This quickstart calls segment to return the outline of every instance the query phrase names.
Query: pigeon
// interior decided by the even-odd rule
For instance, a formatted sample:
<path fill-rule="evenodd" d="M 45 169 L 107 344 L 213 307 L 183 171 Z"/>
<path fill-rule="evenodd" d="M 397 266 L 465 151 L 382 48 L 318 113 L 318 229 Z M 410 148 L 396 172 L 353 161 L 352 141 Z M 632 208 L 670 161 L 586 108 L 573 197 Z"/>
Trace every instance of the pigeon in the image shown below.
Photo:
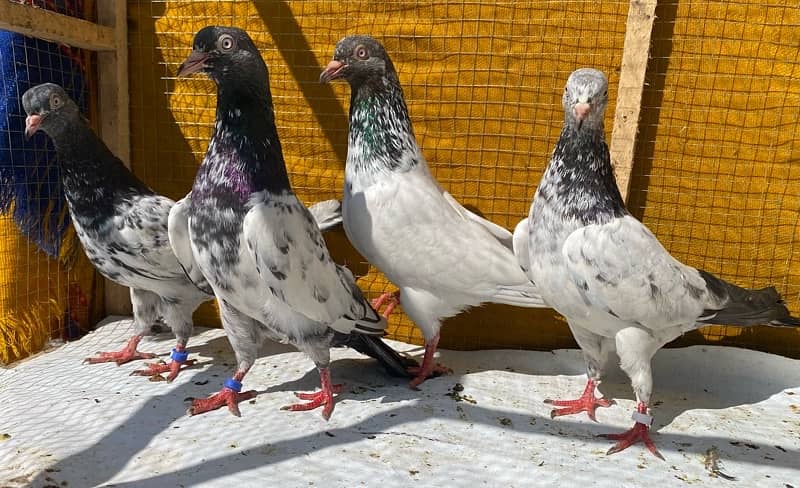
<path fill-rule="evenodd" d="M 710 324 L 741 326 L 765 325 L 783 327 L 799 327 L 800 320 L 791 316 L 775 287 L 750 291 L 727 282 L 705 271 L 685 265 L 671 256 L 652 232 L 628 212 L 616 184 L 604 132 L 604 115 L 608 98 L 608 83 L 604 74 L 596 69 L 582 68 L 570 74 L 563 96 L 564 125 L 552 156 L 536 191 L 528 218 L 528 257 L 520 263 L 536 283 L 545 302 L 565 317 L 586 361 L 588 382 L 582 396 L 576 400 L 548 400 L 552 404 L 563 408 L 551 411 L 552 417 L 586 411 L 594 420 L 595 407 L 611 405 L 611 401 L 595 397 L 595 388 L 600 382 L 609 354 L 615 349 L 622 369 L 630 378 L 637 402 L 633 428 L 623 433 L 603 436 L 618 441 L 607 453 L 616 453 L 640 441 L 656 456 L 663 459 L 649 435 L 652 418 L 649 408 L 652 389 L 651 359 L 658 349 L 685 332 Z"/>
<path fill-rule="evenodd" d="M 59 85 L 47 83 L 30 88 L 23 94 L 23 106 L 26 112 L 26 136 L 30 137 L 40 129 L 52 139 L 57 151 L 65 195 L 74 228 L 89 260 L 102 275 L 115 282 L 129 287 L 133 309 L 135 333 L 121 351 L 105 352 L 85 360 L 90 363 L 113 362 L 121 364 L 137 359 L 153 358 L 154 354 L 137 351 L 137 345 L 161 316 L 175 334 L 177 341 L 169 363 L 156 363 L 133 373 L 149 376 L 169 371 L 168 381 L 173 381 L 183 366 L 192 365 L 185 348 L 193 329 L 191 316 L 197 306 L 213 297 L 209 289 L 192 282 L 180 266 L 170 247 L 167 230 L 167 216 L 175 202 L 157 194 L 132 174 L 92 130 L 74 102 Z"/>
<path fill-rule="evenodd" d="M 170 246 L 168 222 L 184 204 L 184 200 L 177 202 L 157 194 L 131 173 L 92 130 L 74 102 L 60 86 L 48 83 L 33 87 L 23 94 L 23 105 L 26 112 L 26 137 L 40 130 L 49 135 L 55 144 L 62 173 L 64 191 L 74 228 L 89 260 L 103 276 L 121 285 L 130 287 L 135 333 L 121 351 L 103 352 L 84 361 L 92 364 L 115 361 L 118 365 L 137 359 L 153 358 L 155 354 L 137 351 L 137 347 L 143 336 L 148 335 L 158 319 L 162 317 L 178 338 L 169 363 L 155 363 L 131 374 L 147 376 L 168 372 L 167 381 L 175 380 L 182 367 L 192 365 L 185 347 L 193 331 L 192 314 L 200 304 L 213 298 L 213 291 L 202 276 L 182 267 Z M 340 202 L 334 200 L 320 203 L 316 209 L 317 216 L 328 228 L 341 222 Z"/>
<path fill-rule="evenodd" d="M 214 131 L 206 154 L 196 176 L 187 208 L 188 219 L 187 240 L 172 245 L 190 249 L 192 261 L 213 289 L 219 301 L 222 322 L 235 353 L 238 367 L 233 377 L 225 381 L 222 390 L 208 398 L 194 400 L 188 414 L 195 415 L 227 405 L 232 414 L 239 416 L 238 402 L 254 397 L 255 391 L 241 392 L 241 381 L 255 360 L 262 339 L 269 338 L 292 344 L 312 359 L 320 375 L 321 391 L 295 394 L 305 402 L 283 407 L 289 410 L 309 410 L 322 406 L 322 416 L 327 420 L 334 409 L 334 396 L 343 386 L 331 384 L 329 347 L 345 344 L 378 358 L 388 370 L 404 376 L 409 363 L 381 340 L 387 322 L 372 308 L 359 289 L 351 272 L 333 261 L 311 214 L 292 191 L 278 136 L 266 65 L 249 35 L 239 28 L 207 26 L 195 34 L 192 52 L 179 69 L 180 78 L 201 71 L 217 84 L 217 111 Z"/>
<path fill-rule="evenodd" d="M 422 331 L 425 341 L 424 362 L 409 386 L 415 389 L 430 376 L 449 371 L 432 360 L 440 337 L 442 320 L 474 306 L 490 302 L 526 307 L 545 307 L 536 287 L 528 278 L 515 257 L 512 234 L 504 228 L 477 215 L 464 207 L 435 180 L 416 141 L 398 75 L 384 47 L 374 38 L 367 36 L 349 36 L 337 42 L 333 59 L 321 73 L 320 83 L 342 78 L 351 86 L 348 145 L 343 203 L 343 222 L 346 233 L 353 246 L 399 288 L 399 300 L 405 312 Z M 377 308 L 388 302 L 384 316 L 388 316 L 398 297 L 384 294 L 372 305 Z"/>

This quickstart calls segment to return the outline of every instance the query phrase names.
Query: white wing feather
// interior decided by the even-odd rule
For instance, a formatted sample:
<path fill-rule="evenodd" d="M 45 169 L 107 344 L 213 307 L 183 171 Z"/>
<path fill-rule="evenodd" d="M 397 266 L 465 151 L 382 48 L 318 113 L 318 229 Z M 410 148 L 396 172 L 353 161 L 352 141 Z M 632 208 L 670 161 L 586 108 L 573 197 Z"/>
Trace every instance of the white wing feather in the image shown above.
<path fill-rule="evenodd" d="M 626 216 L 602 225 L 593 224 L 574 231 L 565 241 L 562 250 L 570 276 L 585 298 L 593 305 L 609 312 L 624 321 L 640 324 L 654 330 L 695 322 L 711 303 L 705 282 L 697 270 L 681 263 L 673 258 L 646 227 L 633 217 Z"/>

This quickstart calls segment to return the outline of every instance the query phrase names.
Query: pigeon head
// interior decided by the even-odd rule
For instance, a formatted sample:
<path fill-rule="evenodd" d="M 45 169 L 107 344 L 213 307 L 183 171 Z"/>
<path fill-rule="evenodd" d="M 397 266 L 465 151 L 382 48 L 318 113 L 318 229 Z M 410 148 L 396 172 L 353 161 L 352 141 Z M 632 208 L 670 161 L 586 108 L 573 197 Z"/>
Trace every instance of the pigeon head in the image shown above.
<path fill-rule="evenodd" d="M 578 130 L 582 128 L 591 129 L 602 128 L 604 115 L 608 100 L 608 82 L 606 76 L 600 71 L 590 68 L 582 68 L 573 72 L 568 79 L 563 96 L 562 101 L 565 113 L 565 120 L 566 124 L 573 126 Z"/>
<path fill-rule="evenodd" d="M 22 101 L 23 107 L 27 115 L 25 133 L 26 138 L 29 138 L 40 129 L 51 136 L 58 133 L 69 124 L 80 118 L 80 110 L 67 94 L 61 86 L 50 83 L 45 83 L 30 88 L 23 94 Z"/>
<path fill-rule="evenodd" d="M 357 86 L 367 82 L 380 80 L 385 78 L 396 79 L 396 73 L 393 65 L 383 46 L 375 39 L 369 36 L 355 35 L 343 38 L 336 45 L 333 58 L 320 75 L 320 83 L 326 83 L 336 79 L 343 78 L 352 86 Z"/>
<path fill-rule="evenodd" d="M 262 87 L 266 85 L 266 78 L 267 68 L 258 50 L 249 35 L 243 30 L 232 27 L 208 26 L 197 32 L 194 38 L 192 52 L 179 68 L 178 77 L 184 77 L 197 72 L 203 72 L 219 85 L 224 83 L 228 85 L 243 83 L 255 87 Z"/>

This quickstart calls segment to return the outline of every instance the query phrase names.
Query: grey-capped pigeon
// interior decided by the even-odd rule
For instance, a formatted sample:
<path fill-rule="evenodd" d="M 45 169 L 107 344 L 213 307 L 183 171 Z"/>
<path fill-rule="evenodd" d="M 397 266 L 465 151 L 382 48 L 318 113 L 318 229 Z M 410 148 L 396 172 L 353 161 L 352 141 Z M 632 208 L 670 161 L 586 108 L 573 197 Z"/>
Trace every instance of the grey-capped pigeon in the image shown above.
<path fill-rule="evenodd" d="M 439 339 L 442 320 L 473 306 L 491 302 L 527 307 L 544 307 L 543 302 L 535 286 L 520 268 L 512 248 L 512 234 L 505 229 L 467 210 L 435 180 L 416 141 L 398 75 L 384 47 L 374 38 L 367 36 L 349 36 L 337 42 L 333 59 L 321 74 L 320 82 L 343 78 L 351 85 L 349 137 L 343 203 L 344 228 L 354 247 L 389 278 L 399 289 L 399 298 L 404 310 L 421 330 L 425 339 L 425 353 L 422 366 L 410 386 L 415 388 L 431 375 L 443 371 L 433 360 Z M 388 298 L 385 294 L 374 305 L 379 306 Z"/>

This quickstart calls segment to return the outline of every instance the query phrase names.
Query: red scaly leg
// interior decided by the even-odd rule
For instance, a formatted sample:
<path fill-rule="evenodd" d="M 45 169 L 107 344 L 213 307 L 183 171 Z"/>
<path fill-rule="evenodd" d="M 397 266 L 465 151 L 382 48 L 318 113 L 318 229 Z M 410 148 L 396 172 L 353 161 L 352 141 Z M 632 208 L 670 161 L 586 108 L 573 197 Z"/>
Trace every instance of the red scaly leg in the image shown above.
<path fill-rule="evenodd" d="M 134 360 L 143 359 L 152 359 L 156 354 L 140 352 L 136 349 L 143 335 L 133 335 L 123 350 L 112 352 L 98 352 L 98 357 L 84 358 L 84 363 L 94 364 L 108 362 L 116 362 L 118 366 Z"/>
<path fill-rule="evenodd" d="M 218 392 L 205 399 L 193 399 L 191 407 L 187 410 L 187 414 L 191 416 L 211 411 L 227 405 L 230 412 L 237 417 L 241 416 L 237 403 L 256 397 L 256 391 L 252 390 L 241 393 L 241 382 L 247 371 L 237 370 L 233 378 L 229 379 L 224 382 L 224 387 Z"/>
<path fill-rule="evenodd" d="M 452 370 L 435 362 L 433 357 L 437 349 L 440 336 L 439 332 L 428 342 L 426 342 L 424 356 L 422 365 L 418 367 L 411 367 L 407 370 L 409 374 L 414 374 L 417 376 L 410 382 L 409 387 L 417 391 L 419 385 L 430 377 L 446 374 L 451 374 Z"/>
<path fill-rule="evenodd" d="M 595 411 L 597 407 L 608 407 L 615 404 L 615 400 L 610 400 L 603 398 L 595 398 L 595 391 L 597 382 L 590 378 L 587 382 L 585 389 L 581 397 L 575 400 L 557 400 L 545 399 L 544 403 L 566 408 L 554 409 L 550 411 L 551 418 L 578 413 L 586 411 L 590 419 L 596 422 Z"/>
<path fill-rule="evenodd" d="M 400 294 L 399 290 L 394 292 L 388 292 L 384 293 L 379 297 L 372 301 L 372 306 L 376 311 L 380 312 L 380 308 L 386 303 L 386 308 L 382 315 L 386 320 L 390 316 L 395 307 L 399 304 L 399 298 Z"/>
<path fill-rule="evenodd" d="M 330 369 L 322 366 L 319 370 L 321 386 L 321 390 L 313 393 L 304 393 L 298 392 L 294 395 L 303 400 L 307 400 L 307 402 L 294 404 L 281 407 L 281 410 L 298 411 L 305 411 L 314 409 L 324 405 L 322 415 L 325 420 L 329 419 L 334 408 L 334 394 L 340 393 L 343 388 L 342 384 L 331 385 Z"/>
<path fill-rule="evenodd" d="M 148 376 L 160 375 L 165 372 L 170 372 L 166 380 L 171 383 L 177 376 L 181 370 L 181 366 L 189 367 L 196 363 L 196 360 L 187 360 L 188 356 L 184 346 L 179 344 L 172 350 L 171 357 L 171 361 L 168 363 L 161 361 L 154 363 L 148 363 L 146 369 L 136 370 L 129 375 Z"/>
<path fill-rule="evenodd" d="M 619 441 L 607 451 L 607 455 L 613 454 L 621 451 L 629 447 L 639 441 L 643 442 L 649 451 L 659 459 L 664 460 L 664 458 L 658 450 L 649 435 L 649 430 L 652 423 L 652 418 L 647 412 L 648 408 L 644 402 L 639 402 L 636 411 L 633 415 L 633 419 L 636 421 L 633 427 L 629 430 L 623 433 L 617 434 L 602 434 L 601 437 Z"/>

